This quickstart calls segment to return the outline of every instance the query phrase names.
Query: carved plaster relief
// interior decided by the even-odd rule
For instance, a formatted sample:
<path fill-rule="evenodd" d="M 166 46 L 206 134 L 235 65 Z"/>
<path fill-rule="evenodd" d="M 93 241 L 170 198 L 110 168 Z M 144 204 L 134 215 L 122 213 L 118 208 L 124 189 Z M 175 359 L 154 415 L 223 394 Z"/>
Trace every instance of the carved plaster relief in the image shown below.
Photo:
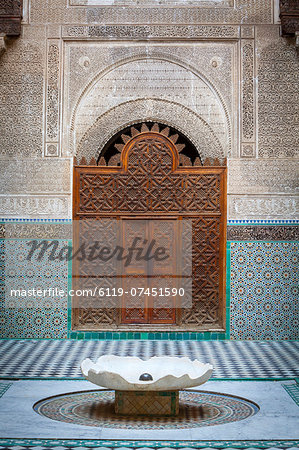
<path fill-rule="evenodd" d="M 42 128 L 43 106 L 44 64 L 43 52 L 44 44 L 35 41 L 17 40 L 19 41 L 11 40 L 7 43 L 7 51 L 2 55 L 0 65 L 0 112 L 1 122 L 0 145 L 0 155 L 33 157 L 42 155 Z"/>
<path fill-rule="evenodd" d="M 240 33 L 240 26 L 224 25 L 220 26 L 210 25 L 142 25 L 133 24 L 135 25 L 84 25 L 82 26 L 78 25 L 64 26 L 62 29 L 62 35 L 65 40 L 73 39 L 72 40 L 85 38 L 94 40 L 109 39 L 119 40 L 126 39 L 135 39 L 160 40 L 164 38 L 171 39 L 178 39 L 180 40 L 193 38 L 212 39 L 227 39 L 238 38 Z"/>
<path fill-rule="evenodd" d="M 49 39 L 47 43 L 47 76 L 46 99 L 46 131 L 45 135 L 46 141 L 45 156 L 59 156 L 59 146 L 58 142 L 59 138 L 59 121 L 60 83 L 60 40 Z"/>
<path fill-rule="evenodd" d="M 298 164 L 296 168 L 296 160 L 290 160 L 286 159 L 282 160 L 265 159 L 251 160 L 240 160 L 235 159 L 229 160 L 228 181 L 228 194 L 251 194 L 255 195 L 264 194 L 292 194 L 299 191 L 298 184 Z"/>
<path fill-rule="evenodd" d="M 275 219 L 298 219 L 299 217 L 298 210 L 299 212 L 299 201 L 298 197 L 292 196 L 280 196 L 272 194 L 267 196 L 266 195 L 262 196 L 229 195 L 228 198 L 228 219 L 254 219 L 258 220 Z"/>
<path fill-rule="evenodd" d="M 5 238 L 8 239 L 50 239 L 72 239 L 72 223 L 38 223 L 34 222 L 26 223 L 19 223 L 9 222 L 4 224 L 5 230 Z M 50 199 L 53 200 L 53 197 Z"/>
<path fill-rule="evenodd" d="M 245 225 L 247 226 L 241 225 L 243 226 L 227 226 L 227 240 L 232 241 L 232 240 L 239 241 L 275 241 L 279 240 L 284 241 L 295 241 L 299 239 L 299 227 L 294 225 L 290 226 L 265 226 L 257 225 L 259 226 Z"/>
<path fill-rule="evenodd" d="M 38 159 L 25 159 L 21 160 L 11 159 L 1 160 L 0 171 L 0 194 L 36 194 L 57 193 L 59 194 L 71 192 L 70 182 L 71 176 L 71 162 L 67 159 L 52 160 Z"/>
<path fill-rule="evenodd" d="M 227 154 L 228 130 L 225 111 L 221 103 L 207 82 L 182 66 L 164 60 L 144 59 L 143 60 L 133 61 L 122 65 L 109 72 L 94 83 L 82 100 L 76 112 L 76 119 L 74 123 L 74 127 L 76 134 L 76 142 L 80 142 L 83 135 L 93 124 L 97 119 L 110 109 L 128 101 L 133 101 L 139 98 L 155 98 L 160 100 L 173 101 L 191 110 L 209 126 Z"/>
<path fill-rule="evenodd" d="M 241 138 L 242 142 L 250 142 L 250 146 L 242 144 L 241 157 L 255 157 L 255 94 L 254 71 L 254 40 L 244 39 L 241 42 L 241 87 L 241 112 L 242 116 L 241 125 Z M 249 146 L 251 150 L 249 152 Z"/>
<path fill-rule="evenodd" d="M 197 6 L 208 7 L 234 7 L 234 0 L 142 0 L 142 5 L 144 6 L 157 5 L 161 6 L 174 4 L 175 5 Z M 70 6 L 94 6 L 117 5 L 140 6 L 140 2 L 137 0 L 69 0 Z"/>
<path fill-rule="evenodd" d="M 24 195 L 6 195 L 4 196 L 0 195 L 0 216 L 3 218 L 9 217 L 18 218 L 37 218 L 41 217 L 52 218 L 64 218 L 71 217 L 71 198 L 64 196 L 55 196 L 49 195 L 45 196 L 41 195 L 36 196 Z"/>
<path fill-rule="evenodd" d="M 258 97 L 258 153 L 259 157 L 268 158 L 283 158 L 287 157 L 291 158 L 299 154 L 299 128 L 298 124 L 299 110 L 299 61 L 295 46 L 288 43 L 286 39 L 279 37 L 279 26 L 273 27 L 257 27 Z"/>
<path fill-rule="evenodd" d="M 183 1 L 181 3 L 165 3 L 163 6 L 154 4 L 155 0 L 151 0 L 152 6 L 139 6 L 110 5 L 96 6 L 86 5 L 82 7 L 75 6 L 67 8 L 67 4 L 66 0 L 52 0 L 48 3 L 43 0 L 34 0 L 34 8 L 31 7 L 30 16 L 31 23 L 52 23 L 71 24 L 90 23 L 125 24 L 129 23 L 134 24 L 138 23 L 143 24 L 171 24 L 175 23 L 186 24 L 232 24 L 241 23 L 245 24 L 260 23 L 272 23 L 273 16 L 272 7 L 272 0 L 256 0 L 252 1 L 244 0 L 234 0 L 235 7 L 221 7 L 219 3 L 209 6 L 205 6 L 197 0 L 193 0 L 195 3 L 190 7 Z M 204 0 L 207 2 L 212 2 L 215 0 Z M 226 0 L 226 2 L 232 4 L 232 1 Z"/>
<path fill-rule="evenodd" d="M 232 139 L 236 147 L 237 143 L 232 137 L 236 131 L 236 126 L 231 124 L 231 116 L 234 105 L 235 48 L 235 44 L 215 44 L 201 43 L 189 45 L 134 45 L 128 46 L 105 44 L 81 45 L 83 44 L 66 44 L 67 66 L 65 73 L 72 74 L 66 78 L 64 98 L 69 100 L 64 107 L 64 137 L 68 136 L 67 122 L 71 120 L 69 111 L 74 111 L 71 131 L 75 131 L 75 137 L 70 136 L 70 141 L 64 140 L 64 148 L 74 149 L 86 133 L 100 117 L 120 104 L 130 101 L 150 99 L 164 100 L 186 108 L 197 116 L 208 125 L 223 148 L 222 155 L 226 155 L 230 152 Z M 150 117 L 144 117 L 144 112 L 140 118 L 135 115 L 130 120 L 126 116 L 123 124 L 139 120 L 150 120 Z M 169 123 L 170 115 L 166 112 L 160 121 Z M 173 124 L 179 122 L 179 112 L 173 114 Z M 187 129 L 181 131 L 188 135 L 195 133 Z M 150 102 L 146 110 L 152 108 Z M 106 69 L 102 69 L 105 60 Z M 152 119 L 154 114 L 149 110 Z M 184 119 L 180 115 L 180 123 Z M 194 130 L 194 125 L 190 124 Z M 158 120 L 157 116 L 153 119 Z"/>
<path fill-rule="evenodd" d="M 174 102 L 166 101 L 155 99 L 140 99 L 133 101 L 124 103 L 108 111 L 106 114 L 102 115 L 86 133 L 79 144 L 76 155 L 79 161 L 84 156 L 88 161 L 93 157 L 97 157 L 106 142 L 119 131 L 126 126 L 148 120 L 155 121 L 168 125 L 173 126 L 183 133 L 195 146 L 199 151 L 202 159 L 209 157 L 223 159 L 224 155 L 223 149 L 211 127 L 192 111 L 181 105 Z"/>

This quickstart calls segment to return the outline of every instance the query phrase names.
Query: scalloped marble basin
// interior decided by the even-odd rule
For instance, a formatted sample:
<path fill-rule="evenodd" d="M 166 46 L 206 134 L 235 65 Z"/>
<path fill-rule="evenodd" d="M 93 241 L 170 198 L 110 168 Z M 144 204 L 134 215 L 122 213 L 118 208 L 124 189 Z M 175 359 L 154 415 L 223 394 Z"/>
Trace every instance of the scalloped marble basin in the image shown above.
<path fill-rule="evenodd" d="M 81 369 L 83 374 L 86 379 L 99 386 L 120 391 L 175 391 L 200 385 L 206 382 L 211 376 L 213 368 L 212 364 L 206 364 L 202 363 L 197 360 L 192 361 L 186 357 L 181 358 L 164 356 L 160 357 L 153 357 L 145 361 L 137 357 L 123 357 L 112 355 L 104 355 L 99 358 L 95 364 L 89 359 L 85 359 L 81 364 Z"/>

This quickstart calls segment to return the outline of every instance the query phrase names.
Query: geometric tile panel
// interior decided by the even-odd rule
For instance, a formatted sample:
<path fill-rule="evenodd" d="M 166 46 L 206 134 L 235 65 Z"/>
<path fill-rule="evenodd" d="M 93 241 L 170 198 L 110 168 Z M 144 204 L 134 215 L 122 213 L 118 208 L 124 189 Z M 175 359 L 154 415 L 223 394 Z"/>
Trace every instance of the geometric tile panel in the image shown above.
<path fill-rule="evenodd" d="M 234 241 L 230 243 L 231 254 L 230 319 L 230 338 L 236 340 L 291 340 L 299 338 L 298 266 L 298 243 L 293 241 L 259 242 Z M 22 308 L 14 303 L 9 304 L 5 291 L 10 288 L 38 286 L 42 288 L 59 287 L 67 291 L 68 277 L 68 261 L 24 261 L 28 252 L 27 239 L 0 239 L 0 338 L 42 338 L 67 339 L 68 318 L 67 297 L 46 297 L 41 307 L 37 307 L 37 303 L 32 307 L 29 300 Z M 70 241 L 63 240 L 64 245 Z"/>
<path fill-rule="evenodd" d="M 299 338 L 299 311 L 298 292 L 299 288 L 298 277 L 298 242 L 231 242 L 231 278 L 230 295 L 231 329 L 230 335 L 231 339 L 244 340 L 294 340 Z"/>
<path fill-rule="evenodd" d="M 0 287 L 1 291 L 0 298 L 0 338 L 67 338 L 67 299 L 68 277 L 68 260 L 49 260 L 46 253 L 40 261 L 34 256 L 30 261 L 26 260 L 29 251 L 28 240 L 24 239 L 0 240 Z M 45 295 L 19 296 L 10 295 L 11 289 L 22 289 L 28 292 L 34 288 L 46 291 Z M 56 288 L 66 293 L 61 296 L 50 293 L 49 288 Z M 62 241 L 63 245 L 67 245 L 68 241 Z"/>

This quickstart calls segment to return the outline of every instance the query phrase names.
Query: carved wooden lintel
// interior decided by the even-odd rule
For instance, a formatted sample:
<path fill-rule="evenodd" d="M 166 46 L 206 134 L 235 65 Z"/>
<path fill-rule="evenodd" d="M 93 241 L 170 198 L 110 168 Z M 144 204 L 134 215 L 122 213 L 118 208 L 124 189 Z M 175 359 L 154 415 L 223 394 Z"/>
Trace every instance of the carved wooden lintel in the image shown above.
<path fill-rule="evenodd" d="M 22 8 L 22 0 L 0 0 L 0 33 L 9 36 L 19 36 L 21 32 Z"/>
<path fill-rule="evenodd" d="M 295 36 L 297 31 L 299 33 L 299 4 L 298 0 L 280 0 L 280 15 L 282 31 L 282 36 Z"/>

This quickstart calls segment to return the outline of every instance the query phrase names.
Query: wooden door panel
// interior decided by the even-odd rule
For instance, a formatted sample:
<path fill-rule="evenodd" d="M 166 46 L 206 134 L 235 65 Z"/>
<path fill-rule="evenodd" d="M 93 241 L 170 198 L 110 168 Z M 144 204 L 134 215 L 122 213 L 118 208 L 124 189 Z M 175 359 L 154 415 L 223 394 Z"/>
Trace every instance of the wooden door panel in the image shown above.
<path fill-rule="evenodd" d="M 92 217 L 100 220 L 111 217 L 118 218 L 121 222 L 126 216 L 125 233 L 122 237 L 127 246 L 135 233 L 129 220 L 141 221 L 150 218 L 151 224 L 145 226 L 144 235 L 146 240 L 155 236 L 160 243 L 169 243 L 172 234 L 174 243 L 171 256 L 167 262 L 153 264 L 146 267 L 142 261 L 131 268 L 125 267 L 122 283 L 133 287 L 135 275 L 143 287 L 154 287 L 159 282 L 154 278 L 160 276 L 160 285 L 167 283 L 163 277 L 178 270 L 178 250 L 183 232 L 179 230 L 179 223 L 183 217 L 192 220 L 192 307 L 183 309 L 179 314 L 182 327 L 209 329 L 224 329 L 225 319 L 226 189 L 226 167 L 212 164 L 203 166 L 195 165 L 182 166 L 178 163 L 184 160 L 184 155 L 179 155 L 183 147 L 177 143 L 178 135 L 171 135 L 168 128 L 160 130 L 156 123 L 150 130 L 144 123 L 140 130 L 132 127 L 131 136 L 123 135 L 123 145 L 118 146 L 120 153 L 120 166 L 107 166 L 87 165 L 74 167 L 74 219 L 84 220 Z M 146 297 L 142 299 L 130 298 L 133 308 L 124 308 L 126 302 L 123 298 L 121 314 L 116 311 L 101 311 L 90 314 L 84 299 L 73 300 L 76 307 L 73 324 L 78 329 L 95 329 L 101 322 L 105 325 L 117 325 L 119 318 L 121 323 L 175 323 L 178 317 L 177 310 L 159 299 Z M 155 221 L 159 215 L 165 218 L 165 226 L 157 225 Z M 183 258 L 181 262 L 181 270 L 191 262 Z M 83 264 L 78 272 L 85 273 Z M 78 263 L 74 263 L 74 268 L 78 269 Z M 85 314 L 79 314 L 80 307 Z M 79 236 L 74 235 L 75 242 Z M 125 234 L 130 237 L 124 240 Z"/>

